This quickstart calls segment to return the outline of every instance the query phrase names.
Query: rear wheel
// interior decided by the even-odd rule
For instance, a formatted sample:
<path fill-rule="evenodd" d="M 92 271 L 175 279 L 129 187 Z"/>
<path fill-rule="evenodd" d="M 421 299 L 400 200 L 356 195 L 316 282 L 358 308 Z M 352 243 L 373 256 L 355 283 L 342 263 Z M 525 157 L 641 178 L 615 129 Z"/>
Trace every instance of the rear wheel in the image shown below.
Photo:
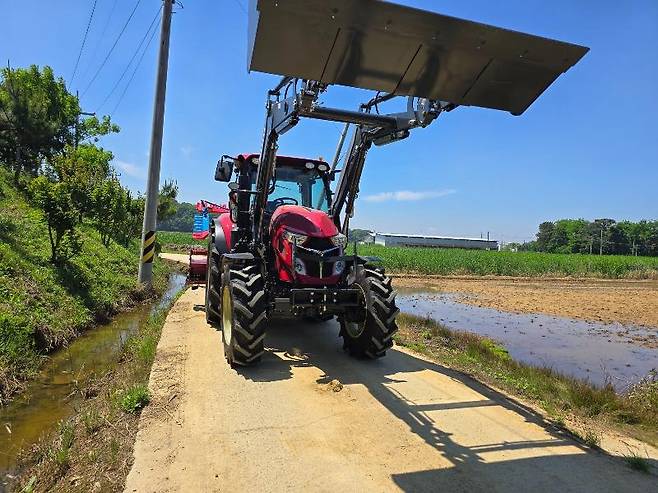
<path fill-rule="evenodd" d="M 339 319 L 340 325 L 340 336 L 343 337 L 344 347 L 352 356 L 365 357 L 373 359 L 383 356 L 387 350 L 393 345 L 393 336 L 398 329 L 395 319 L 400 310 L 396 307 L 395 298 L 396 294 L 391 285 L 391 278 L 385 275 L 383 269 L 368 267 L 360 267 L 355 285 L 362 288 L 366 302 L 365 314 L 360 316 L 341 315 Z"/>
<path fill-rule="evenodd" d="M 221 316 L 225 357 L 231 366 L 237 365 L 244 366 L 258 362 L 264 352 L 265 327 L 267 316 L 267 306 L 263 276 L 257 264 L 252 264 L 233 268 L 226 267 L 223 274 Z"/>
<path fill-rule="evenodd" d="M 206 282 L 205 305 L 206 321 L 210 324 L 220 324 L 221 320 L 221 281 L 220 264 L 221 260 L 220 256 L 211 239 L 208 250 Z"/>

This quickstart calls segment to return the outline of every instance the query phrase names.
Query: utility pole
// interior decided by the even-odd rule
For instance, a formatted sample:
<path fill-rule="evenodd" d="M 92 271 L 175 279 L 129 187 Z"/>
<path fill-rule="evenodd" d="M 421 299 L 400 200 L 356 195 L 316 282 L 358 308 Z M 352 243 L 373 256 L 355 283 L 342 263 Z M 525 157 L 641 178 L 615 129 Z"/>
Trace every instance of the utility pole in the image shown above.
<path fill-rule="evenodd" d="M 76 149 L 78 148 L 80 139 L 79 132 L 80 116 L 84 115 L 85 116 L 94 116 L 97 114 L 94 112 L 87 112 L 79 111 L 76 118 L 75 131 L 75 141 L 74 148 Z M 78 102 L 78 106 L 80 104 L 79 101 L 79 95 L 77 89 L 76 91 L 76 98 Z"/>
<path fill-rule="evenodd" d="M 138 277 L 139 283 L 151 285 L 152 280 L 152 266 L 155 250 L 155 235 L 157 216 L 163 130 L 169 50 L 171 19 L 174 0 L 163 0 L 164 4 L 161 29 L 156 88 L 155 95 L 147 185 L 141 245 L 141 254 Z"/>

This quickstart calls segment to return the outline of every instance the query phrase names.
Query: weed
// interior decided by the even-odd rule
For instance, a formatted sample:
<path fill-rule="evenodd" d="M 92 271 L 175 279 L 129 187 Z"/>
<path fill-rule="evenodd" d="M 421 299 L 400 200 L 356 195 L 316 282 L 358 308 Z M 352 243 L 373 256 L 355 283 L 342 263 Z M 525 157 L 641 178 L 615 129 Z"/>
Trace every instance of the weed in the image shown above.
<path fill-rule="evenodd" d="M 596 448 L 600 446 L 601 441 L 600 437 L 597 433 L 592 430 L 587 430 L 582 438 L 585 445 L 592 448 Z"/>
<path fill-rule="evenodd" d="M 146 385 L 138 384 L 124 391 L 120 396 L 119 405 L 122 410 L 127 413 L 135 413 L 147 405 L 150 401 L 149 393 Z"/>
<path fill-rule="evenodd" d="M 649 462 L 646 458 L 639 456 L 636 452 L 632 452 L 628 455 L 625 455 L 624 458 L 625 461 L 630 468 L 644 473 L 650 473 L 651 467 Z"/>
<path fill-rule="evenodd" d="M 90 408 L 82 414 L 81 418 L 87 434 L 91 435 L 99 429 L 101 425 L 101 417 L 99 411 L 95 408 Z"/>
<path fill-rule="evenodd" d="M 87 459 L 90 464 L 94 464 L 98 461 L 99 455 L 98 451 L 94 448 L 87 453 Z"/>
<path fill-rule="evenodd" d="M 59 423 L 58 435 L 58 439 L 53 447 L 49 451 L 48 456 L 51 461 L 56 465 L 61 474 L 68 469 L 70 464 L 70 450 L 74 442 L 75 434 L 73 423 L 69 421 L 64 421 Z"/>
<path fill-rule="evenodd" d="M 31 476 L 29 480 L 25 485 L 20 491 L 20 493 L 33 493 L 35 489 L 37 478 L 36 476 Z"/>
<path fill-rule="evenodd" d="M 110 442 L 109 448 L 110 456 L 110 460 L 112 463 L 116 463 L 118 459 L 119 454 L 120 446 L 119 442 L 115 439 L 113 438 Z"/>
<path fill-rule="evenodd" d="M 420 353 L 424 353 L 427 349 L 427 346 L 423 343 L 417 342 L 419 343 L 413 343 L 407 344 L 407 347 L 412 350 Z"/>

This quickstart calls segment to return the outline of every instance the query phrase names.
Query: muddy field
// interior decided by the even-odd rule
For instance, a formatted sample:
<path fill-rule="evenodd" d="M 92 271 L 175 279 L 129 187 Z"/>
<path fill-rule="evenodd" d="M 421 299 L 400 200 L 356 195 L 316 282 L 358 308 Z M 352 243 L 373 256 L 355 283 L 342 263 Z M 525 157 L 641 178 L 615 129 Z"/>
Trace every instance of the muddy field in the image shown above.
<path fill-rule="evenodd" d="M 516 313 L 534 313 L 550 315 L 608 324 L 617 323 L 630 326 L 640 326 L 657 330 L 639 331 L 636 335 L 628 334 L 638 345 L 651 348 L 658 348 L 658 285 L 658 281 L 557 280 L 529 279 L 453 278 L 423 278 L 395 277 L 395 283 L 398 288 L 422 289 L 431 292 L 457 293 L 460 302 L 476 306 Z"/>

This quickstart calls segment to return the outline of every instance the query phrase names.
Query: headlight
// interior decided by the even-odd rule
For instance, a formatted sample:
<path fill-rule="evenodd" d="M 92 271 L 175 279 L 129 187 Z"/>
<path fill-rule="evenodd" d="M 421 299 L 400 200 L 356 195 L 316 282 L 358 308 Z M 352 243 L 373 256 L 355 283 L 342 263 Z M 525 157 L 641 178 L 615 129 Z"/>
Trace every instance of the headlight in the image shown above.
<path fill-rule="evenodd" d="M 344 248 L 347 244 L 347 237 L 343 234 L 340 233 L 330 238 L 332 242 L 335 246 L 338 246 Z"/>
<path fill-rule="evenodd" d="M 309 236 L 305 235 L 291 232 L 284 229 L 283 236 L 286 240 L 292 244 L 298 244 L 298 245 L 302 244 L 307 241 L 308 237 Z"/>

